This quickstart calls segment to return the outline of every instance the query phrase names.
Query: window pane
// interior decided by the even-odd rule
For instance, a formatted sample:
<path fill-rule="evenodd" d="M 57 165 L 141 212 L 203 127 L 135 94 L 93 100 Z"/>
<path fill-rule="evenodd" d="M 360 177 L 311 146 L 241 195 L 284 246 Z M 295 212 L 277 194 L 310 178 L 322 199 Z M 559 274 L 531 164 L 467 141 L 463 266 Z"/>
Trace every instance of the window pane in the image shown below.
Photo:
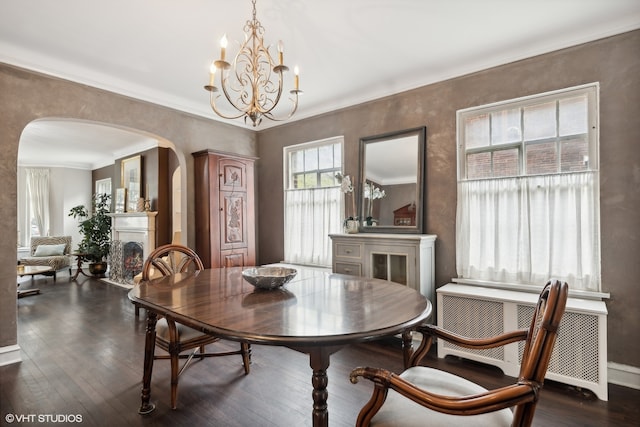
<path fill-rule="evenodd" d="M 465 144 L 466 148 L 471 148 L 487 146 L 489 145 L 489 114 L 482 114 L 482 115 L 465 118 Z"/>
<path fill-rule="evenodd" d="M 291 153 L 290 154 L 290 168 L 291 172 L 299 172 L 303 171 L 303 158 L 304 156 L 302 151 L 296 151 Z"/>
<path fill-rule="evenodd" d="M 342 155 L 341 144 L 333 144 L 334 158 L 334 168 L 340 169 L 342 165 Z"/>
<path fill-rule="evenodd" d="M 333 168 L 333 147 L 329 145 L 330 146 L 322 146 L 318 148 L 319 160 L 319 169 L 329 169 Z"/>
<path fill-rule="evenodd" d="M 524 122 L 524 139 L 528 141 L 554 137 L 556 136 L 556 111 L 555 102 L 550 102 L 524 108 L 523 116 Z"/>
<path fill-rule="evenodd" d="M 517 176 L 519 173 L 519 150 L 515 148 L 513 149 L 495 151 L 493 154 L 493 177 Z"/>
<path fill-rule="evenodd" d="M 589 170 L 588 142 L 586 137 L 582 138 L 579 138 L 563 141 L 562 140 L 560 148 L 561 152 L 561 158 L 560 167 L 562 172 L 567 172 Z"/>
<path fill-rule="evenodd" d="M 337 185 L 337 183 L 335 177 L 335 171 L 330 171 L 332 172 L 322 172 L 320 175 L 320 187 L 329 187 Z"/>
<path fill-rule="evenodd" d="M 317 187 L 317 173 L 313 172 L 314 173 L 305 173 L 304 176 L 304 187 L 302 188 L 313 188 Z"/>
<path fill-rule="evenodd" d="M 480 178 L 491 177 L 491 152 L 484 152 L 482 153 L 471 154 L 467 155 L 467 178 L 471 179 L 476 178 Z"/>
<path fill-rule="evenodd" d="M 549 143 L 532 144 L 526 145 L 526 168 L 527 174 L 534 174 L 553 173 L 557 172 L 557 147 L 555 142 L 547 142 Z"/>
<path fill-rule="evenodd" d="M 318 148 L 312 148 L 310 149 L 304 150 L 305 155 L 304 158 L 304 170 L 307 171 L 318 170 Z"/>
<path fill-rule="evenodd" d="M 300 174 L 294 174 L 291 181 L 290 188 L 299 189 L 299 188 L 303 188 L 304 182 L 304 175 Z"/>
<path fill-rule="evenodd" d="M 559 101 L 559 135 L 561 136 L 581 134 L 587 133 L 588 129 L 588 118 L 587 95 L 576 97 Z"/>
<path fill-rule="evenodd" d="M 492 144 L 509 143 L 518 142 L 522 140 L 520 121 L 520 108 L 496 112 L 491 114 L 491 140 Z"/>

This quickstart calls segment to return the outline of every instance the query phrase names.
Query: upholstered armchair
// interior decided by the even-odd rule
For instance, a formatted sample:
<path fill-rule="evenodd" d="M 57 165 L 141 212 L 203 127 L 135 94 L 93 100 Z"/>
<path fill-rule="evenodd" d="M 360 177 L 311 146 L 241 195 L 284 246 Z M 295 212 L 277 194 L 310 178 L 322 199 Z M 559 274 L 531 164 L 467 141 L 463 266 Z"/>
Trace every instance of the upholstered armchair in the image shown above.
<path fill-rule="evenodd" d="M 355 384 L 360 376 L 374 383 L 373 396 L 360 412 L 357 421 L 357 426 L 423 426 L 427 425 L 442 426 L 530 426 L 543 383 L 568 296 L 568 287 L 566 283 L 551 279 L 541 292 L 529 329 L 511 332 L 493 338 L 473 339 L 456 335 L 436 326 L 426 325 L 418 329 L 423 335 L 423 340 L 417 350 L 409 359 L 409 367 L 400 376 L 383 369 L 360 367 L 352 371 L 350 379 Z M 519 341 L 523 342 L 520 374 L 514 384 L 492 390 L 488 390 L 470 381 L 447 372 L 418 365 L 423 357 L 427 354 L 434 338 L 443 339 L 465 348 L 478 349 L 494 348 Z"/>
<path fill-rule="evenodd" d="M 48 266 L 52 268 L 51 272 L 42 273 L 52 275 L 56 280 L 56 272 L 63 269 L 68 268 L 71 276 L 71 248 L 72 240 L 71 236 L 46 236 L 44 237 L 32 237 L 30 243 L 30 251 L 29 255 L 20 259 L 21 264 L 32 266 Z"/>

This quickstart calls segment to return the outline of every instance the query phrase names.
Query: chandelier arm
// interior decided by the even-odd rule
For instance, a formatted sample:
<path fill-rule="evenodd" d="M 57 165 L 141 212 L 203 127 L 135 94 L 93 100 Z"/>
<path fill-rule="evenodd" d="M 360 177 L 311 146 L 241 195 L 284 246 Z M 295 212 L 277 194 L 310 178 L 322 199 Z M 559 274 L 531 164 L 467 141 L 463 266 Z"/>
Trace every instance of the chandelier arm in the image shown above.
<path fill-rule="evenodd" d="M 246 110 L 242 107 L 237 105 L 231 98 L 229 94 L 228 89 L 229 84 L 227 78 L 225 78 L 225 70 L 222 70 L 221 75 L 221 84 L 222 90 L 227 101 L 232 107 L 241 112 L 239 116 L 233 118 L 241 117 L 246 114 Z"/>
<path fill-rule="evenodd" d="M 295 99 L 291 98 L 289 98 L 293 105 L 291 110 L 287 116 L 279 118 L 275 117 L 270 111 L 265 113 L 264 112 L 264 116 L 273 121 L 283 121 L 287 120 L 293 116 L 297 110 L 298 106 L 298 92 L 300 91 L 292 91 L 295 97 Z"/>
<path fill-rule="evenodd" d="M 245 115 L 245 112 L 241 112 L 240 114 L 236 116 L 232 116 L 226 115 L 219 111 L 215 103 L 215 98 L 216 98 L 213 91 L 211 92 L 210 93 L 210 103 L 211 107 L 217 115 L 223 118 L 228 119 L 236 119 L 241 117 Z"/>

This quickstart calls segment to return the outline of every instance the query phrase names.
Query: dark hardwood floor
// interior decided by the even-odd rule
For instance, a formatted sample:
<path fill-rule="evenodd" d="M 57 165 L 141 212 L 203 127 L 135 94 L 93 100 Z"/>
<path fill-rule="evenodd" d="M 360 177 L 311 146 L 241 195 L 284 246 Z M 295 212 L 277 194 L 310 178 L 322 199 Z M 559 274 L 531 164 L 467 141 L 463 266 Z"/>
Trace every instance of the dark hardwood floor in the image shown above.
<path fill-rule="evenodd" d="M 18 299 L 18 340 L 23 362 L 0 367 L 0 424 L 9 425 L 7 415 L 24 416 L 34 415 L 31 423 L 14 421 L 13 425 L 44 425 L 37 416 L 58 417 L 56 425 L 107 426 L 301 426 L 311 424 L 311 373 L 307 356 L 284 348 L 253 345 L 251 375 L 244 376 L 240 357 L 210 359 L 193 363 L 180 379 L 177 411 L 169 408 L 169 365 L 167 361 L 155 361 L 152 385 L 152 400 L 158 407 L 148 416 L 138 416 L 144 344 L 144 310 L 137 319 L 125 289 L 83 276 L 71 283 L 66 273 L 59 275 L 57 281 L 37 275 L 33 282 L 28 277 L 21 280 L 21 288 L 40 287 L 41 294 Z M 640 417 L 640 391 L 614 385 L 609 386 L 609 402 L 600 401 L 590 392 L 548 381 L 542 393 L 534 421 L 534 426 L 638 426 Z M 353 386 L 347 376 L 353 367 L 364 365 L 382 367 L 400 372 L 402 365 L 400 350 L 384 343 L 368 343 L 347 348 L 333 355 L 329 372 L 329 398 L 330 426 L 353 426 L 358 412 L 370 396 L 371 384 L 363 381 Z M 495 368 L 455 358 L 439 359 L 431 355 L 423 363 L 462 375 L 489 388 L 512 383 L 514 379 L 503 375 Z M 81 417 L 81 422 L 59 422 L 75 420 L 72 416 Z"/>

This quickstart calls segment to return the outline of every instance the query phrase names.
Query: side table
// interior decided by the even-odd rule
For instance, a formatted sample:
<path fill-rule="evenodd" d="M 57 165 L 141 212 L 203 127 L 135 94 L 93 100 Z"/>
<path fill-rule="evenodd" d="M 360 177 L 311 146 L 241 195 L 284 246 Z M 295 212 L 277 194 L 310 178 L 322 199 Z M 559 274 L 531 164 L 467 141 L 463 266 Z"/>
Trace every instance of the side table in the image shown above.
<path fill-rule="evenodd" d="M 71 279 L 72 281 L 76 281 L 79 274 L 82 274 L 87 277 L 91 277 L 85 273 L 82 268 L 82 265 L 84 261 L 88 259 L 89 254 L 85 253 L 72 253 L 71 255 L 76 257 L 77 263 L 77 269 L 74 275 Z"/>

